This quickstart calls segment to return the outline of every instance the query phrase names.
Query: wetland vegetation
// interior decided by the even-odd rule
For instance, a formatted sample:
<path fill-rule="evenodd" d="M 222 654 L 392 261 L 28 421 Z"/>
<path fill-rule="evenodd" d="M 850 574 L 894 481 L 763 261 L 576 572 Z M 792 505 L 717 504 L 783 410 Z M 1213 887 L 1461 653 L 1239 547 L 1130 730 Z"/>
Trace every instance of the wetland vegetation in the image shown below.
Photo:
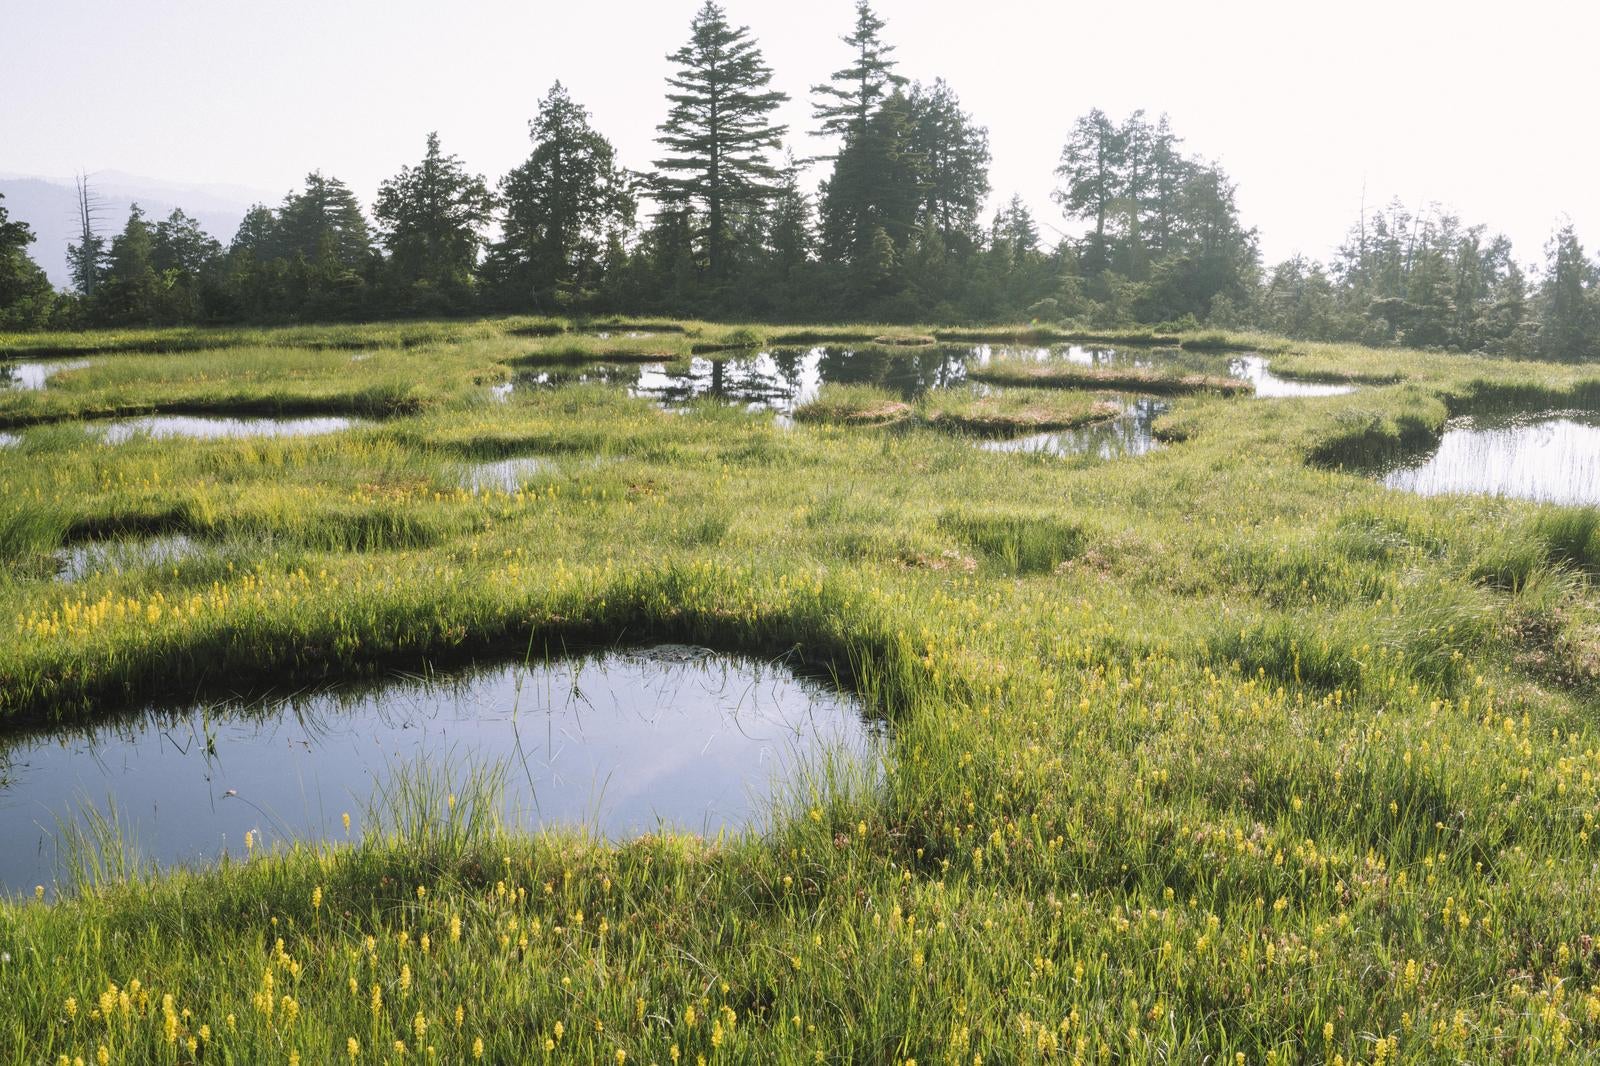
<path fill-rule="evenodd" d="M 0 610 L 17 637 L 0 645 L 0 800 L 13 894 L 0 908 L 3 1061 L 290 1061 L 474 1060 L 741 1061 L 1315 1061 L 1580 1060 L 1600 1033 L 1600 991 L 1593 986 L 1592 836 L 1600 792 L 1594 569 L 1600 565 L 1600 512 L 1517 498 L 1516 485 L 1459 483 L 1435 497 L 1385 487 L 1383 469 L 1496 412 L 1593 410 L 1600 374 L 1578 366 L 1301 344 L 1243 335 L 1167 337 L 1165 346 L 1106 345 L 1099 364 L 1258 382 L 1341 382 L 1348 391 L 1115 395 L 1091 387 L 1017 390 L 976 380 L 983 366 L 1084 367 L 1084 348 L 1001 331 L 928 345 L 929 327 L 788 328 L 613 322 L 609 339 L 576 322 L 506 319 L 410 326 L 223 336 L 208 350 L 126 334 L 30 390 L 1 391 Z M 630 757 L 531 777 L 509 733 L 582 720 L 573 759 L 635 681 L 564 655 L 668 644 L 785 663 L 756 686 L 821 675 L 844 694 L 809 688 L 793 760 L 763 762 L 764 732 L 652 724 Z M 318 434 L 135 435 L 113 448 L 84 428 L 182 410 L 190 418 L 345 417 L 349 426 Z M 732 753 L 731 778 L 686 755 L 688 779 L 739 803 L 714 815 L 698 793 L 674 809 L 639 767 L 715 733 Z M 1136 409 L 1154 449 L 1030 445 L 1050 425 L 1062 440 L 1117 424 Z M 558 355 L 574 376 L 492 392 Z M 674 393 L 640 386 L 646 373 L 705 382 Z M 605 821 L 637 789 L 645 815 Z M 465 669 L 465 689 L 415 686 Z M 515 690 L 530 649 L 537 683 Z"/>

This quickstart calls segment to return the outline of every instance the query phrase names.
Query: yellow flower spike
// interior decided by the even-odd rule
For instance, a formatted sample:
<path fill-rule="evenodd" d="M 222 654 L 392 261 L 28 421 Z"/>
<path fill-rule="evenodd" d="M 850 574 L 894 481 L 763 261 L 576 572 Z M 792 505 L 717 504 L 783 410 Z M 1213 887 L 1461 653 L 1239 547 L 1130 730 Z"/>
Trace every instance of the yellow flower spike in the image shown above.
<path fill-rule="evenodd" d="M 472 1057 L 476 1060 L 482 1060 L 484 1052 L 484 1044 L 481 1037 L 476 1037 L 473 1042 L 472 1049 Z"/>
<path fill-rule="evenodd" d="M 34 893 L 35 899 L 39 901 L 43 901 L 45 894 L 45 889 L 43 885 L 35 885 Z"/>
<path fill-rule="evenodd" d="M 312 905 L 315 910 L 319 910 L 322 904 L 323 898 L 323 888 L 319 885 L 314 887 L 311 898 Z"/>
<path fill-rule="evenodd" d="M 361 1051 L 360 1045 L 357 1039 L 353 1036 L 347 1038 L 346 1050 L 347 1056 L 352 1062 L 359 1058 Z"/>

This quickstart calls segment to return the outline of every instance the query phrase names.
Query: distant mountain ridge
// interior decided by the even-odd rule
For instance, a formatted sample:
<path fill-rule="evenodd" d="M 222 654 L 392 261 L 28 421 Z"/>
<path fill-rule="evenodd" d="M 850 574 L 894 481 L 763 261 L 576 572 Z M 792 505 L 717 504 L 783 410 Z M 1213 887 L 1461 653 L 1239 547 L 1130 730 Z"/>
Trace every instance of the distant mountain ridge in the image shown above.
<path fill-rule="evenodd" d="M 103 203 L 99 229 L 108 239 L 122 229 L 132 204 L 137 202 L 153 220 L 165 217 L 175 208 L 180 208 L 226 246 L 249 207 L 257 201 L 275 205 L 283 196 L 237 186 L 193 184 L 146 178 L 117 171 L 103 171 L 90 175 L 90 184 Z M 54 285 L 63 288 L 71 286 L 66 257 L 68 244 L 77 241 L 78 229 L 75 186 L 71 178 L 0 174 L 0 193 L 11 218 L 28 223 L 38 240 L 29 250 Z"/>

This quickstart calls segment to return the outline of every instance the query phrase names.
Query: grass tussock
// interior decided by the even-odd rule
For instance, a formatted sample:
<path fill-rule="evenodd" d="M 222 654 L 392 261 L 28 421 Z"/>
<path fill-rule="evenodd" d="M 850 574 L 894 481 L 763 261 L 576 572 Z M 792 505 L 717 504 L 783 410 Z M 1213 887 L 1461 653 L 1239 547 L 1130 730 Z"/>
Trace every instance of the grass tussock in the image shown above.
<path fill-rule="evenodd" d="M 905 422 L 913 417 L 915 410 L 912 405 L 888 390 L 872 385 L 829 385 L 820 391 L 817 397 L 797 408 L 795 416 L 798 421 L 851 426 L 881 426 Z"/>
<path fill-rule="evenodd" d="M 1179 372 L 1173 373 L 1138 367 L 1116 368 L 1098 368 L 1054 362 L 1008 359 L 998 359 L 990 363 L 969 368 L 969 376 L 975 380 L 1000 386 L 1029 388 L 1089 389 L 1175 395 L 1209 392 L 1229 396 L 1252 392 L 1253 386 L 1248 382 L 1226 376 Z"/>
<path fill-rule="evenodd" d="M 1076 428 L 1117 417 L 1123 410 L 1122 404 L 1109 398 L 1072 392 L 1043 389 L 1005 389 L 982 395 L 953 390 L 930 392 L 919 405 L 920 418 L 936 428 L 982 436 L 1008 436 Z"/>

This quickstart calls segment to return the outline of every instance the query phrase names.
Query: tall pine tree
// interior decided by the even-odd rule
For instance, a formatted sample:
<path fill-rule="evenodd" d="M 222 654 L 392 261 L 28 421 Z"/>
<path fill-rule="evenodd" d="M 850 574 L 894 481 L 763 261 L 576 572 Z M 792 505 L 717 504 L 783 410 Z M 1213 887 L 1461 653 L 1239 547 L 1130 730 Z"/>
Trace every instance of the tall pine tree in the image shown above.
<path fill-rule="evenodd" d="M 30 227 L 24 222 L 10 220 L 3 202 L 4 194 L 0 192 L 0 328 L 35 328 L 44 324 L 48 317 L 54 300 L 53 290 L 44 272 L 29 256 L 27 249 L 36 239 Z"/>
<path fill-rule="evenodd" d="M 911 149 L 920 164 L 924 223 L 934 227 L 947 249 L 961 254 L 969 250 L 977 235 L 977 216 L 989 192 L 988 170 L 990 159 L 987 131 L 961 109 L 958 97 L 941 77 L 930 86 L 916 85 L 910 97 Z"/>
<path fill-rule="evenodd" d="M 1109 265 L 1107 246 L 1107 223 L 1119 195 L 1119 171 L 1121 163 L 1121 144 L 1115 124 L 1098 108 L 1077 120 L 1062 153 L 1056 173 L 1062 183 L 1054 196 L 1069 217 L 1093 220 L 1094 226 L 1084 264 L 1088 274 L 1097 275 Z"/>
<path fill-rule="evenodd" d="M 374 209 L 380 238 L 389 254 L 389 273 L 403 286 L 423 283 L 440 291 L 460 293 L 469 288 L 482 240 L 482 231 L 490 217 L 492 200 L 483 176 L 471 174 L 457 155 L 443 155 L 437 133 L 429 133 L 424 158 L 414 167 L 407 166 L 380 186 Z"/>
<path fill-rule="evenodd" d="M 707 269 L 715 280 L 725 274 L 729 217 L 734 209 L 757 206 L 773 194 L 778 173 L 767 153 L 779 147 L 788 127 L 771 123 L 771 113 L 789 97 L 769 88 L 772 75 L 747 27 L 732 28 L 719 4 L 708 0 L 693 19 L 689 42 L 667 58 L 679 68 L 668 80 L 670 108 L 657 140 L 666 150 L 666 158 L 657 161 L 656 190 L 668 210 L 698 204 L 705 212 L 705 253 Z"/>
<path fill-rule="evenodd" d="M 856 7 L 856 24 L 852 33 L 840 39 L 853 50 L 854 56 L 850 65 L 834 72 L 827 83 L 813 86 L 814 105 L 812 117 L 820 122 L 819 134 L 843 137 L 863 131 L 875 108 L 893 92 L 908 83 L 906 78 L 894 72 L 895 61 L 887 57 L 895 48 L 883 42 L 880 35 L 886 23 L 876 15 L 867 0 L 858 0 Z"/>
<path fill-rule="evenodd" d="M 588 111 L 575 102 L 558 80 L 540 104 L 538 116 L 528 124 L 534 147 L 528 160 L 510 172 L 499 184 L 503 213 L 503 237 L 492 246 L 486 272 L 503 301 L 526 303 L 548 310 L 581 303 L 601 284 L 601 267 L 612 258 L 605 250 L 620 245 L 621 235 L 633 225 L 636 208 L 632 177 L 617 164 L 613 145 L 590 125 Z"/>

